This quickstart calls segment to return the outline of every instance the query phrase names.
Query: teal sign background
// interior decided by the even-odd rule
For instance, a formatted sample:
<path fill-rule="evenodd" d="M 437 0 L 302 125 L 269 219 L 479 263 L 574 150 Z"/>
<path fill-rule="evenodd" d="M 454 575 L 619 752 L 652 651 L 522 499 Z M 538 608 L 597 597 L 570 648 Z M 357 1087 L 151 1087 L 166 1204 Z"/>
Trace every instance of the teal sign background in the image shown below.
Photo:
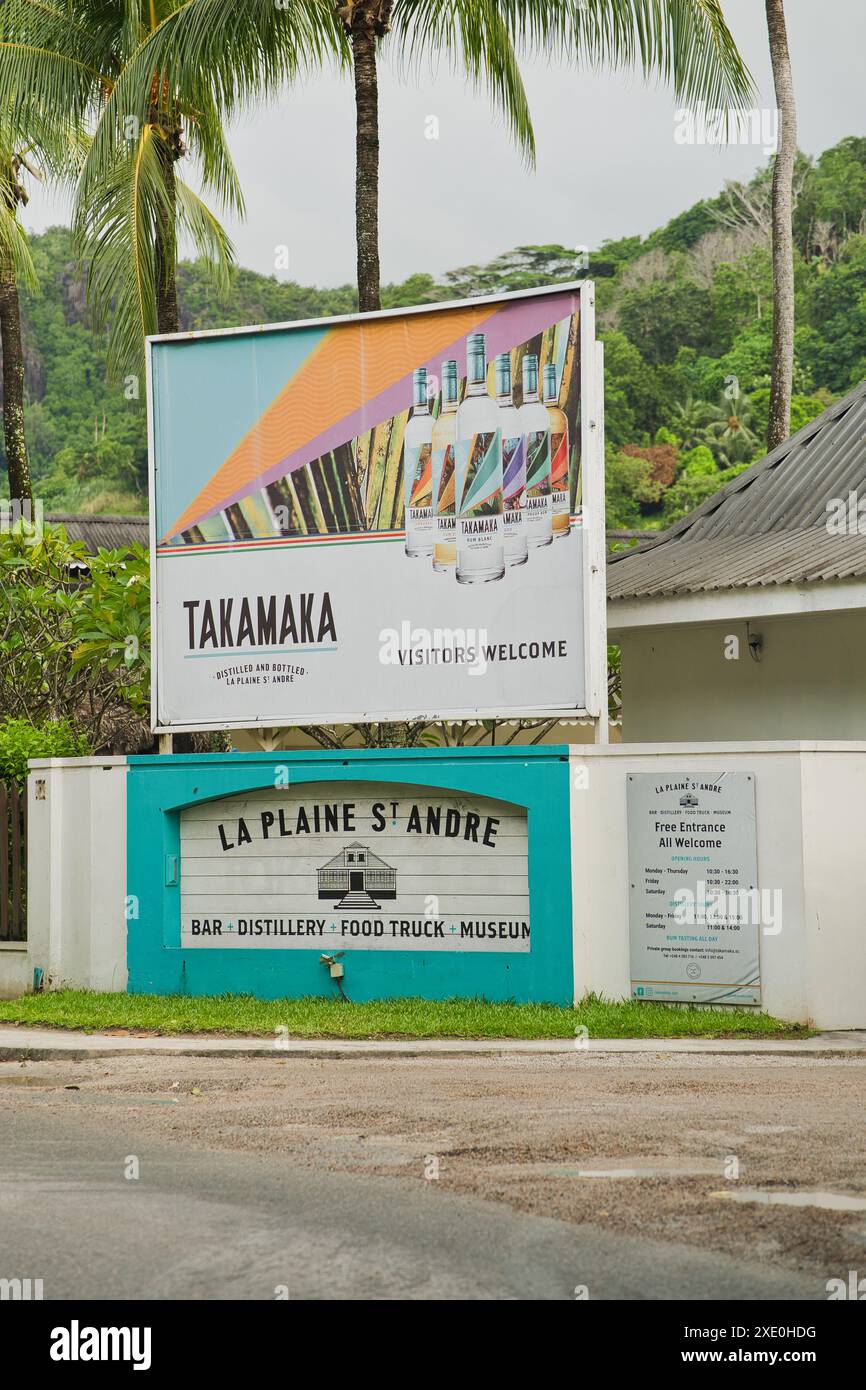
<path fill-rule="evenodd" d="M 323 949 L 182 949 L 180 942 L 180 814 L 183 809 L 211 800 L 276 785 L 278 771 L 288 769 L 289 785 L 361 781 L 398 783 L 482 795 L 514 804 L 527 812 L 529 894 L 532 948 L 529 953 L 353 950 L 346 953 L 344 986 L 351 1001 L 408 996 L 434 999 L 480 997 L 494 1001 L 574 1002 L 568 750 L 564 745 L 541 748 L 409 750 L 400 749 L 323 752 L 238 753 L 222 755 L 130 756 L 128 777 L 127 892 L 138 900 L 138 918 L 128 921 L 128 992 L 189 995 L 251 994 L 261 998 L 337 996 L 337 988 L 319 959 Z"/>

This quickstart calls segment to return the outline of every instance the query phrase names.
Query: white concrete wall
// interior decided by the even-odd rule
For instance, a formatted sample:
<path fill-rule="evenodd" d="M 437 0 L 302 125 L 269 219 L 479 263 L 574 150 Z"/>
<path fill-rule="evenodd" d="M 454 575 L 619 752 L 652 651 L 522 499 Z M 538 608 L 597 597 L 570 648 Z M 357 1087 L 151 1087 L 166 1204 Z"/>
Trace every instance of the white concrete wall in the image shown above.
<path fill-rule="evenodd" d="M 825 1026 L 844 1028 L 866 1026 L 866 896 L 863 889 L 864 853 L 864 826 L 866 822 L 866 746 L 862 744 L 802 754 L 806 952 L 807 991 L 810 1014 L 819 1020 L 835 1020 Z"/>
<path fill-rule="evenodd" d="M 742 744 L 628 745 L 573 750 L 572 764 L 587 767 L 588 790 L 572 790 L 572 845 L 576 999 L 590 990 L 616 999 L 630 994 L 627 806 L 626 781 L 629 772 L 690 773 L 741 770 L 755 773 L 759 887 L 782 891 L 783 926 L 779 935 L 760 934 L 763 1008 L 779 1017 L 831 1029 L 866 1027 L 866 916 L 863 909 L 861 828 L 866 818 L 866 744 Z"/>
<path fill-rule="evenodd" d="M 125 990 L 127 977 L 125 905 L 126 877 L 126 760 L 122 757 L 31 760 L 28 788 L 28 985 L 35 967 L 43 968 L 45 988 L 73 987 L 100 990 Z"/>
<path fill-rule="evenodd" d="M 783 617 L 756 617 L 750 620 L 749 631 L 762 637 L 761 661 L 751 658 L 744 620 L 635 628 L 610 637 L 622 646 L 623 743 L 801 739 L 841 740 L 866 739 L 866 610 Z M 739 638 L 739 659 L 725 659 L 726 637 Z"/>
<path fill-rule="evenodd" d="M 575 997 L 591 990 L 616 999 L 630 995 L 626 784 L 628 772 L 691 773 L 739 770 L 755 773 L 759 887 L 782 891 L 783 927 L 780 935 L 761 935 L 763 1007 L 779 1017 L 833 1029 L 866 1027 L 866 912 L 864 908 L 862 827 L 866 821 L 866 743 L 791 743 L 585 746 L 572 749 L 572 764 L 588 769 L 588 790 L 573 790 L 571 842 L 573 877 Z M 29 780 L 28 949 L 0 949 L 0 995 L 30 988 L 34 967 L 43 968 L 46 986 L 122 990 L 126 988 L 126 766 L 124 758 L 34 761 Z"/>
<path fill-rule="evenodd" d="M 0 942 L 0 998 L 14 998 L 28 991 L 32 985 L 32 968 L 27 943 Z"/>

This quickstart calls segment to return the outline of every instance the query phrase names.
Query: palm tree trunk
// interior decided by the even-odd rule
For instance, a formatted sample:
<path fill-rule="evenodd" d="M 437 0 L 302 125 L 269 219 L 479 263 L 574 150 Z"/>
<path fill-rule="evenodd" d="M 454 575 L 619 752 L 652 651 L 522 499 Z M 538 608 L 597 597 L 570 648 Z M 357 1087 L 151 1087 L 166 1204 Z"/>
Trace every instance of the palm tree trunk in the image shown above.
<path fill-rule="evenodd" d="M 381 308 L 379 246 L 379 128 L 377 50 L 378 39 L 388 32 L 392 0 L 357 0 L 340 9 L 352 46 L 356 107 L 356 231 L 359 308 L 363 313 Z"/>
<path fill-rule="evenodd" d="M 10 500 L 32 501 L 32 488 L 26 444 L 24 413 L 24 365 L 19 300 L 14 268 L 9 257 L 4 255 L 0 264 L 0 347 L 2 355 L 3 409 L 4 437 Z"/>
<path fill-rule="evenodd" d="M 379 161 L 378 90 L 375 34 L 364 26 L 355 24 L 352 31 L 352 43 L 356 104 L 356 204 L 357 279 L 360 311 L 378 310 L 381 306 L 380 295 L 380 269 L 378 239 Z"/>
<path fill-rule="evenodd" d="M 157 215 L 156 238 L 156 297 L 157 329 L 158 333 L 174 333 L 179 331 L 179 322 L 176 281 L 177 249 L 176 224 L 176 191 L 174 167 L 175 156 L 170 135 L 160 144 L 163 174 L 170 211 L 161 212 Z"/>
<path fill-rule="evenodd" d="M 771 451 L 789 437 L 793 371 L 795 314 L 794 291 L 793 202 L 793 177 L 797 143 L 796 110 L 784 12 L 784 0 L 765 0 L 775 91 L 780 123 L 779 144 L 774 166 L 772 203 L 774 308 L 771 389 L 768 423 L 767 448 Z"/>

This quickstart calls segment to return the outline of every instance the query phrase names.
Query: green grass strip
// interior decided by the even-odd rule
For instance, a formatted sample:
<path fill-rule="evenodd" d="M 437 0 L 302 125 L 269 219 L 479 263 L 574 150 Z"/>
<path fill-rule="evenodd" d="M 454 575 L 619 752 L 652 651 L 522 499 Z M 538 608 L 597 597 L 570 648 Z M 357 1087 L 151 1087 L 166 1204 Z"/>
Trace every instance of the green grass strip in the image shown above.
<path fill-rule="evenodd" d="M 278 1033 L 303 1038 L 365 1038 L 568 1039 L 585 1027 L 590 1038 L 770 1037 L 775 1038 L 804 1038 L 812 1035 L 812 1030 L 783 1022 L 765 1013 L 735 1008 L 698 1008 L 632 1000 L 612 1001 L 588 994 L 575 1008 L 541 1004 L 491 1003 L 480 999 L 433 1001 L 411 998 L 352 1003 L 316 997 L 268 1000 L 239 995 L 204 997 L 137 995 L 65 990 L 27 995 L 12 1001 L 0 1001 L 0 1022 L 92 1031 L 117 1029 L 164 1034 L 212 1034 L 275 1037 Z"/>

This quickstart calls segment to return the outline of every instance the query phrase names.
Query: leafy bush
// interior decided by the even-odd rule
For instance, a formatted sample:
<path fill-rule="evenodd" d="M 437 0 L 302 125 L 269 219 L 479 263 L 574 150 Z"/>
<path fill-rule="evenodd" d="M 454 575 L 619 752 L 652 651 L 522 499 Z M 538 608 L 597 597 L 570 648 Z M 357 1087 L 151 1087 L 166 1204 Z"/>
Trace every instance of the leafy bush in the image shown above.
<path fill-rule="evenodd" d="M 653 479 L 651 463 L 645 458 L 628 456 L 613 449 L 608 449 L 605 470 L 607 529 L 639 529 L 644 523 L 641 506 L 658 504 L 664 492 L 663 484 Z"/>
<path fill-rule="evenodd" d="M 684 473 L 665 494 L 663 510 L 663 525 L 668 526 L 684 517 L 745 470 L 750 464 L 739 464 L 723 470 L 716 470 L 712 473 Z"/>
<path fill-rule="evenodd" d="M 24 719 L 8 717 L 0 721 L 0 781 L 14 780 L 22 784 L 26 781 L 28 759 L 87 755 L 90 751 L 85 737 L 74 729 L 67 720 L 50 721 L 41 726 L 35 726 Z"/>
<path fill-rule="evenodd" d="M 45 527 L 42 533 L 27 534 L 18 528 L 0 535 L 0 714 L 39 728 L 66 719 L 96 752 L 105 747 L 139 746 L 147 725 L 149 690 L 149 589 L 148 558 L 142 547 L 87 556 L 81 543 L 69 542 L 62 527 Z"/>
<path fill-rule="evenodd" d="M 699 445 L 682 455 L 681 477 L 694 478 L 704 476 L 718 478 L 719 471 L 711 450 L 705 445 Z"/>

